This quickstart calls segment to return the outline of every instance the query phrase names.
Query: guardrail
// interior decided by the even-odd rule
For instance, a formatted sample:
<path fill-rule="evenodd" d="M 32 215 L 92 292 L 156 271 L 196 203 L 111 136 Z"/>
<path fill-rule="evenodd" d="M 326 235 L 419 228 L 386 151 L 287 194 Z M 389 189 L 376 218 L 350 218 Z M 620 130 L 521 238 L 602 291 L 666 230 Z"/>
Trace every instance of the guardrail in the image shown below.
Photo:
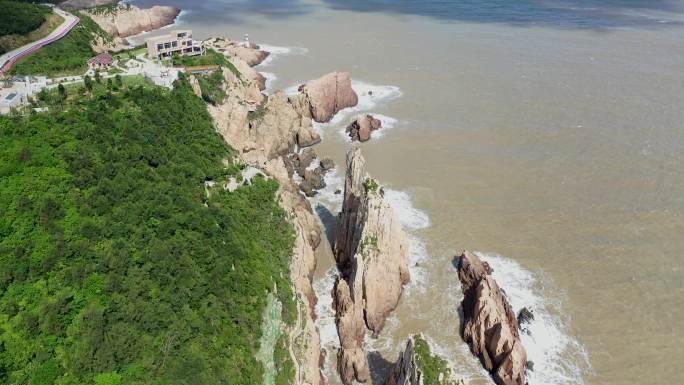
<path fill-rule="evenodd" d="M 20 59 L 34 52 L 39 49 L 56 41 L 60 39 L 73 29 L 73 27 L 77 25 L 80 20 L 76 15 L 75 18 L 62 32 L 39 43 L 26 48 L 18 52 L 12 56 L 4 63 L 0 69 L 0 75 L 2 75 L 9 71 L 14 64 Z"/>

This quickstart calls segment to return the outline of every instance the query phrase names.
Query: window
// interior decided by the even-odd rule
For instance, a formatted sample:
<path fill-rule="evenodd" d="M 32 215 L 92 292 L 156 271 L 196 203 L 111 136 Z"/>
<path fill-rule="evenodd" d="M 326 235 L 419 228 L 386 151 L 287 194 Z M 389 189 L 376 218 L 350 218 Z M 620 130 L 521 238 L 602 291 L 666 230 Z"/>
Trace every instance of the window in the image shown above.
<path fill-rule="evenodd" d="M 162 50 L 163 48 L 163 44 L 159 43 L 161 44 L 157 44 L 157 50 Z"/>
<path fill-rule="evenodd" d="M 177 47 L 178 45 L 176 41 L 172 42 L 172 47 Z"/>
<path fill-rule="evenodd" d="M 164 43 L 164 48 L 168 49 L 169 48 L 171 47 L 170 43 Z"/>

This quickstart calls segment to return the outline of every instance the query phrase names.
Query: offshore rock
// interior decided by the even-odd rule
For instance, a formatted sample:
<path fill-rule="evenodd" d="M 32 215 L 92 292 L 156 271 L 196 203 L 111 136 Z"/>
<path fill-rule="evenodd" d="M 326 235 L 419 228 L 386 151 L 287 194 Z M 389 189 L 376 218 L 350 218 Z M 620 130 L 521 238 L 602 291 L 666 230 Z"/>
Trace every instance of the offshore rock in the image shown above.
<path fill-rule="evenodd" d="M 346 131 L 349 135 L 352 141 L 356 141 L 365 142 L 370 140 L 372 132 L 381 128 L 382 126 L 382 122 L 371 115 L 365 114 L 367 115 L 359 115 L 351 124 L 347 126 Z"/>
<path fill-rule="evenodd" d="M 387 316 L 397 307 L 404 285 L 411 280 L 407 266 L 408 250 L 408 239 L 395 212 L 383 195 L 379 186 L 366 173 L 365 162 L 359 149 L 354 149 L 347 152 L 345 188 L 342 210 L 339 215 L 334 254 L 340 274 L 334 293 L 337 329 L 341 344 L 338 353 L 340 375 L 345 384 L 350 384 L 350 378 L 362 382 L 366 380 L 363 369 L 368 366 L 366 355 L 361 353 L 366 328 L 376 335 L 383 329 Z"/>
<path fill-rule="evenodd" d="M 204 42 L 206 46 L 223 53 L 230 57 L 239 59 L 252 67 L 262 63 L 271 53 L 260 49 L 258 45 L 251 43 L 247 46 L 242 42 L 220 37 L 208 39 Z"/>
<path fill-rule="evenodd" d="M 299 88 L 300 94 L 292 98 L 293 102 L 303 116 L 309 116 L 315 121 L 320 123 L 329 122 L 336 113 L 345 108 L 356 106 L 358 103 L 358 96 L 352 87 L 351 80 L 348 73 L 344 72 L 335 72 L 325 75 L 320 78 L 309 82 Z"/>
<path fill-rule="evenodd" d="M 465 250 L 459 259 L 458 272 L 464 296 L 462 303 L 463 312 L 465 321 L 462 330 L 462 336 L 465 341 L 470 344 L 471 352 L 479 358 L 483 366 L 491 373 L 497 385 L 523 385 L 527 384 L 526 377 L 527 355 L 520 338 L 518 321 L 505 295 L 491 275 L 492 270 L 487 263 L 482 261 L 474 254 Z"/>

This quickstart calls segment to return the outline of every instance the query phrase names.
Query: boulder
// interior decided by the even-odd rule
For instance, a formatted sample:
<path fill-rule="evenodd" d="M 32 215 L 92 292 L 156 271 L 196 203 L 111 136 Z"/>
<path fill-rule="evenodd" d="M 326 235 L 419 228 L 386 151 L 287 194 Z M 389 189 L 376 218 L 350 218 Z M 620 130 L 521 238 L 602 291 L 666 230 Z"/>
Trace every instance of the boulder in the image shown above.
<path fill-rule="evenodd" d="M 334 168 L 334 162 L 332 159 L 328 158 L 325 158 L 320 161 L 320 166 L 324 171 L 328 171 Z"/>
<path fill-rule="evenodd" d="M 359 115 L 352 123 L 347 126 L 346 131 L 349 135 L 352 141 L 357 141 L 364 142 L 368 141 L 371 137 L 371 133 L 376 130 L 380 129 L 382 126 L 382 122 L 371 115 L 366 114 L 364 115 Z"/>
<path fill-rule="evenodd" d="M 292 104 L 297 105 L 303 115 L 311 116 L 315 122 L 329 122 L 336 113 L 345 108 L 356 106 L 358 103 L 358 96 L 352 87 L 351 80 L 348 73 L 341 73 L 335 72 L 325 75 L 318 79 L 311 81 L 304 85 L 299 87 L 301 94 L 297 96 L 298 101 Z"/>
<path fill-rule="evenodd" d="M 470 344 L 471 352 L 479 358 L 482 364 L 492 375 L 496 385 L 523 385 L 527 384 L 526 375 L 527 358 L 525 349 L 520 338 L 518 321 L 504 293 L 499 287 L 491 274 L 492 270 L 488 264 L 480 260 L 475 254 L 466 251 L 459 257 L 458 272 L 464 296 L 462 303 L 464 321 L 461 333 L 464 340 Z"/>

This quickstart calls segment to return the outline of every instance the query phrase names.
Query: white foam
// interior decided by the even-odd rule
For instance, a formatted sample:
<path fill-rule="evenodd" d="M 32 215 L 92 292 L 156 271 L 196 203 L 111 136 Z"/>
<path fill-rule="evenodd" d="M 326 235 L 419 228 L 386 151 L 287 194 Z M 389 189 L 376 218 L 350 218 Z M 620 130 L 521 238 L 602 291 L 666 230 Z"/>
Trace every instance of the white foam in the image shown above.
<path fill-rule="evenodd" d="M 409 231 L 413 231 L 423 229 L 430 226 L 430 220 L 427 214 L 423 211 L 415 208 L 412 203 L 410 195 L 406 192 L 389 189 L 385 189 L 385 196 L 390 203 L 397 214 L 404 228 Z"/>
<path fill-rule="evenodd" d="M 272 92 L 273 88 L 273 83 L 277 80 L 277 76 L 274 73 L 261 71 L 261 75 L 266 79 L 265 84 L 266 89 L 265 90 L 266 93 L 269 94 Z"/>
<path fill-rule="evenodd" d="M 266 44 L 261 44 L 260 42 L 259 47 L 262 50 L 270 53 L 268 57 L 261 63 L 256 67 L 267 67 L 273 64 L 273 63 L 278 57 L 285 56 L 300 55 L 304 55 L 308 53 L 308 49 L 300 47 L 285 47 Z"/>
<path fill-rule="evenodd" d="M 589 362 L 588 355 L 582 345 L 574 338 L 567 334 L 567 321 L 557 314 L 562 314 L 560 310 L 560 300 L 556 295 L 545 288 L 544 277 L 540 274 L 535 274 L 525 269 L 515 261 L 494 253 L 475 252 L 478 256 L 488 263 L 493 269 L 492 275 L 499 285 L 505 292 L 508 300 L 516 314 L 525 306 L 534 313 L 534 319 L 531 323 L 523 326 L 531 333 L 522 333 L 522 340 L 527 352 L 528 359 L 534 362 L 534 370 L 528 373 L 528 381 L 530 385 L 583 385 L 582 375 L 591 369 Z"/>

